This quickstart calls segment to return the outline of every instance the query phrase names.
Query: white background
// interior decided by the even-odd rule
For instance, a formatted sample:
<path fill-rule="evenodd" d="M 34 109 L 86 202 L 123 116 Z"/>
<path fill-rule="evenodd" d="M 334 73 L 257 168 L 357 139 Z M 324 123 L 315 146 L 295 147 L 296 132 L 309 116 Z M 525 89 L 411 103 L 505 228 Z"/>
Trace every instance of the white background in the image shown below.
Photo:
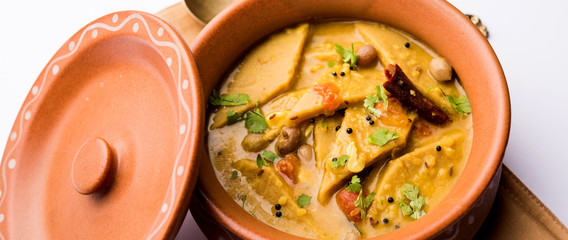
<path fill-rule="evenodd" d="M 490 30 L 490 41 L 501 62 L 506 75 L 510 91 L 512 106 L 512 123 L 509 143 L 504 160 L 505 164 L 540 198 L 564 224 L 568 223 L 568 207 L 565 207 L 568 196 L 568 158 L 563 151 L 567 147 L 568 125 L 566 121 L 568 117 L 568 101 L 566 97 L 568 90 L 568 30 L 566 14 L 568 2 L 557 0 L 529 1 L 498 0 L 449 0 L 465 13 L 476 14 Z M 32 1 L 5 0 L 0 3 L 0 152 L 2 152 L 20 107 L 36 79 L 51 57 L 69 37 L 92 20 L 112 12 L 122 10 L 138 10 L 154 13 L 179 1 L 177 0 L 109 0 L 87 1 L 68 0 Z M 186 232 L 195 234 L 192 239 L 203 239 L 191 220 L 184 228 Z"/>

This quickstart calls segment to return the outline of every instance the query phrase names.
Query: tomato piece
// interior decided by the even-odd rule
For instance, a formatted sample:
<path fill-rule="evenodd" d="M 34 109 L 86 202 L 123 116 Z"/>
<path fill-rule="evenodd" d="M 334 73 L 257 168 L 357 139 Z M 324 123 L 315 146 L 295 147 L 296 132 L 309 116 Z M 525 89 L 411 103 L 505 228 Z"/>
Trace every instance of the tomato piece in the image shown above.
<path fill-rule="evenodd" d="M 300 162 L 299 158 L 292 154 L 290 154 L 285 157 L 279 161 L 278 162 L 276 166 L 277 170 L 279 171 L 295 183 L 296 183 L 297 177 L 297 173 L 299 169 L 299 166 Z"/>
<path fill-rule="evenodd" d="M 360 222 L 361 220 L 361 215 L 360 208 L 355 206 L 354 204 L 359 194 L 354 192 L 348 191 L 344 189 L 342 189 L 336 196 L 336 200 L 337 204 L 342 212 L 343 212 L 350 221 L 356 222 Z"/>
<path fill-rule="evenodd" d="M 432 126 L 427 122 L 422 120 L 420 120 L 415 123 L 413 129 L 414 127 L 413 134 L 414 134 L 420 137 L 426 137 L 430 136 L 433 132 L 434 130 Z"/>
<path fill-rule="evenodd" d="M 318 84 L 320 85 L 315 85 L 313 88 L 314 91 L 323 97 L 323 105 L 326 110 L 331 111 L 336 110 L 341 104 L 341 100 L 339 94 L 339 87 L 333 83 L 327 82 L 329 83 Z"/>
<path fill-rule="evenodd" d="M 405 110 L 401 102 L 395 98 L 388 98 L 388 107 L 385 111 L 384 102 L 380 102 L 375 105 L 375 108 L 380 110 L 382 114 L 378 120 L 389 126 L 403 127 L 407 125 L 409 120 Z"/>

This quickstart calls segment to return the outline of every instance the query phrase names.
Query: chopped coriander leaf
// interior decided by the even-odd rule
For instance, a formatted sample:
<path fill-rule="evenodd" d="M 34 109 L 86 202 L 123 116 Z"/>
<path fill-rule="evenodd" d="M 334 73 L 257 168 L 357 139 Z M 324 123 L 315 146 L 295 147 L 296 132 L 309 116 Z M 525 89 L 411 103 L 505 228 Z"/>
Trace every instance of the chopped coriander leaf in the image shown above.
<path fill-rule="evenodd" d="M 369 95 L 368 95 L 364 101 L 364 107 L 372 114 L 378 117 L 383 113 L 380 110 L 375 108 L 375 105 L 380 102 L 384 102 L 384 106 L 386 110 L 388 107 L 388 96 L 386 95 L 386 91 L 384 87 L 381 85 L 376 87 L 377 91 L 375 94 Z"/>
<path fill-rule="evenodd" d="M 425 215 L 425 211 L 421 209 L 426 203 L 424 196 L 419 195 L 419 188 L 411 184 L 405 184 L 402 188 L 401 192 L 411 203 L 407 204 L 401 199 L 397 199 L 397 202 L 404 216 L 409 216 L 415 220 Z"/>
<path fill-rule="evenodd" d="M 387 128 L 383 128 L 374 132 L 372 135 L 368 136 L 368 140 L 369 142 L 379 146 L 383 146 L 386 144 L 390 141 L 398 138 L 400 136 L 394 131 L 390 131 L 389 132 Z"/>
<path fill-rule="evenodd" d="M 248 211 L 248 213 L 252 215 L 253 217 L 257 218 L 256 215 L 253 214 L 252 211 Z"/>
<path fill-rule="evenodd" d="M 410 204 L 409 204 L 411 208 L 417 210 L 421 210 L 423 206 L 425 203 L 425 198 L 423 196 L 419 196 L 417 199 L 413 200 L 410 201 Z"/>
<path fill-rule="evenodd" d="M 409 200 L 416 200 L 418 197 L 419 191 L 418 187 L 415 186 L 411 184 L 405 184 L 402 188 L 401 193 Z"/>
<path fill-rule="evenodd" d="M 321 127 L 325 127 L 327 123 L 326 122 L 326 118 L 323 118 L 322 122 Z"/>
<path fill-rule="evenodd" d="M 247 196 L 246 194 L 241 197 L 242 202 L 242 206 L 243 210 L 245 208 L 245 204 Z M 247 212 L 253 216 L 253 217 L 258 218 L 251 212 L 253 211 L 249 211 Z"/>
<path fill-rule="evenodd" d="M 424 214 L 425 216 L 425 211 L 423 210 L 421 211 L 415 211 L 410 217 L 414 219 L 415 220 L 416 220 L 423 216 Z"/>
<path fill-rule="evenodd" d="M 230 179 L 234 179 L 233 180 L 237 178 L 238 173 L 237 170 L 233 170 L 232 174 L 230 178 Z"/>
<path fill-rule="evenodd" d="M 351 66 L 354 66 L 356 63 L 359 56 L 359 55 L 356 54 L 354 50 L 353 44 L 351 44 L 352 49 L 346 48 L 338 44 L 335 44 L 336 49 L 335 47 L 336 52 L 342 56 L 343 60 L 343 62 L 348 63 L 350 63 Z"/>
<path fill-rule="evenodd" d="M 433 89 L 439 89 L 442 93 L 448 102 L 456 112 L 458 112 L 460 115 L 465 116 L 470 113 L 472 112 L 471 106 L 469 101 L 467 97 L 465 96 L 457 97 L 454 95 L 446 95 L 444 91 L 441 88 L 437 87 L 431 87 L 425 92 L 428 92 Z"/>
<path fill-rule="evenodd" d="M 412 208 L 405 203 L 404 202 L 403 200 L 399 199 L 397 199 L 397 203 L 398 203 L 400 210 L 401 208 L 402 213 L 404 216 L 408 216 L 412 214 L 413 213 Z"/>
<path fill-rule="evenodd" d="M 377 109 L 374 107 L 377 102 L 378 104 L 378 98 L 376 94 L 371 94 L 373 95 L 368 95 L 364 101 L 364 107 L 372 114 L 378 117 L 380 117 L 382 113 L 379 109 Z"/>
<path fill-rule="evenodd" d="M 356 175 L 354 175 L 351 180 L 351 184 L 347 187 L 346 186 L 345 190 L 353 192 L 360 192 L 362 187 L 362 185 L 360 183 L 360 178 Z"/>
<path fill-rule="evenodd" d="M 361 184 L 360 183 L 361 180 L 358 176 L 354 175 L 351 180 L 351 184 L 345 189 L 348 191 L 355 192 L 359 192 L 359 194 L 355 202 L 354 201 L 354 206 L 360 208 L 361 215 L 361 219 L 365 219 L 366 217 L 366 211 L 373 201 L 374 200 L 375 192 L 373 192 L 366 197 L 364 197 Z"/>
<path fill-rule="evenodd" d="M 359 207 L 360 209 L 361 215 L 361 219 L 365 219 L 366 217 L 366 212 L 368 207 L 370 206 L 374 199 L 375 193 L 375 192 L 370 193 L 368 196 L 364 197 L 363 195 L 363 191 L 360 191 L 358 196 L 354 204 L 354 206 Z"/>
<path fill-rule="evenodd" d="M 365 203 L 366 208 L 370 206 L 374 199 L 376 193 L 375 192 L 371 192 L 366 198 L 365 196 L 365 200 L 366 204 Z"/>
<path fill-rule="evenodd" d="M 272 162 L 274 162 L 274 160 L 276 160 L 279 156 L 276 154 L 272 152 L 265 150 L 264 150 L 261 155 L 261 157 L 265 160 Z"/>
<path fill-rule="evenodd" d="M 303 207 L 309 204 L 311 200 L 312 197 L 304 194 L 302 194 L 298 197 L 297 202 L 297 204 L 301 207 Z"/>
<path fill-rule="evenodd" d="M 248 132 L 253 133 L 262 133 L 269 128 L 266 121 L 262 114 L 261 114 L 259 109 L 258 108 L 253 111 L 247 112 L 245 118 L 245 126 L 248 130 Z"/>
<path fill-rule="evenodd" d="M 327 66 L 331 68 L 332 67 L 337 63 L 334 61 L 332 62 L 327 62 Z"/>
<path fill-rule="evenodd" d="M 242 208 L 244 209 L 247 196 L 246 194 L 241 197 L 242 203 Z"/>
<path fill-rule="evenodd" d="M 351 184 L 356 183 L 361 183 L 361 182 L 360 178 L 356 175 L 354 175 L 351 180 L 351 182 L 350 180 Z"/>
<path fill-rule="evenodd" d="M 386 94 L 386 89 L 382 86 L 384 85 L 381 85 L 377 87 L 377 94 L 379 98 L 379 100 L 384 102 L 384 106 L 385 110 L 388 109 L 388 96 Z"/>
<path fill-rule="evenodd" d="M 333 161 L 331 162 L 331 166 L 332 168 L 336 168 L 340 166 L 344 166 L 349 158 L 349 156 L 345 155 L 343 155 L 338 158 L 337 157 L 337 161 Z"/>
<path fill-rule="evenodd" d="M 247 104 L 251 101 L 250 100 L 249 96 L 246 94 L 235 94 L 219 95 L 217 91 L 213 89 L 213 91 L 209 98 L 209 102 L 211 105 L 220 106 L 234 106 Z"/>
<path fill-rule="evenodd" d="M 268 166 L 271 165 L 267 162 L 266 161 L 262 156 L 261 158 L 261 154 L 258 154 L 256 160 L 257 165 L 260 169 L 261 168 L 264 166 Z"/>
<path fill-rule="evenodd" d="M 456 97 L 453 95 L 447 95 L 446 98 L 450 104 L 460 115 L 465 116 L 472 111 L 471 106 L 466 96 Z"/>
<path fill-rule="evenodd" d="M 237 112 L 229 110 L 230 111 L 227 111 L 228 125 L 231 125 L 244 119 L 244 114 L 240 114 Z"/>

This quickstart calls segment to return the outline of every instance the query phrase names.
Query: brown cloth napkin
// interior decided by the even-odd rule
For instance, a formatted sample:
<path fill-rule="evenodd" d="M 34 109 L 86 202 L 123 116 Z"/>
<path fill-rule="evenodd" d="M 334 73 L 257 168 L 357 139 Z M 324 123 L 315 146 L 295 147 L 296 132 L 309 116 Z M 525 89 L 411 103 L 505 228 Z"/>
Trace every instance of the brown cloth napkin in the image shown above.
<path fill-rule="evenodd" d="M 544 239 L 568 239 L 568 230 L 558 219 L 504 164 L 500 183 L 496 198 L 493 206 L 487 218 L 481 228 L 473 239 L 529 239 L 533 240 Z"/>
<path fill-rule="evenodd" d="M 526 186 L 504 165 L 500 184 L 494 204 L 486 220 L 474 239 L 529 239 L 533 240 L 544 239 L 568 239 L 568 230 L 558 219 Z M 188 45 L 202 29 L 205 25 L 194 18 L 182 1 L 157 13 L 158 15 L 179 31 L 184 38 Z"/>

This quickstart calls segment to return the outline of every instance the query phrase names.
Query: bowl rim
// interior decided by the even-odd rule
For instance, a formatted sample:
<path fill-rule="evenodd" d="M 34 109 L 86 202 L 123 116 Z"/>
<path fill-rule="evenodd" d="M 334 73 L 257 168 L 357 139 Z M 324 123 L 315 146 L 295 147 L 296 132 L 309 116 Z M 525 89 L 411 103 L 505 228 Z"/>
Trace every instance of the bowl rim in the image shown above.
<path fill-rule="evenodd" d="M 473 168 L 479 168 L 477 177 L 466 183 L 462 175 L 448 195 L 457 194 L 462 198 L 449 200 L 447 195 L 432 211 L 441 212 L 441 204 L 450 203 L 451 207 L 443 206 L 444 215 L 425 214 L 422 221 L 416 221 L 398 230 L 372 238 L 391 238 L 396 237 L 429 238 L 434 237 L 463 217 L 482 195 L 501 165 L 509 135 L 511 117 L 510 100 L 505 76 L 498 58 L 487 40 L 469 20 L 466 16 L 448 2 L 441 0 L 401 0 L 391 4 L 388 0 L 362 1 L 345 6 L 342 13 L 338 14 L 332 10 L 316 10 L 314 6 L 325 3 L 328 8 L 338 8 L 349 1 L 341 0 L 315 0 L 308 4 L 301 1 L 287 0 L 269 5 L 262 0 L 238 1 L 237 2 L 221 13 L 207 25 L 191 44 L 204 87 L 204 94 L 209 94 L 218 84 L 224 72 L 216 69 L 227 69 L 254 44 L 269 34 L 284 27 L 301 22 L 327 19 L 348 18 L 358 11 L 364 15 L 360 20 L 376 21 L 368 17 L 371 10 L 385 5 L 390 7 L 396 5 L 399 10 L 402 8 L 420 17 L 423 22 L 402 19 L 394 13 L 383 13 L 381 22 L 409 33 L 428 44 L 452 63 L 470 61 L 479 64 L 470 68 L 461 67 L 456 69 L 469 96 L 475 95 L 478 101 L 472 102 L 474 129 L 474 142 L 464 172 Z M 200 158 L 208 163 L 201 164 L 197 193 L 202 196 L 208 213 L 226 228 L 243 238 L 272 238 L 279 236 L 291 239 L 304 239 L 283 232 L 257 220 L 241 209 L 220 185 L 210 164 L 208 155 L 204 149 L 205 155 Z M 231 47 L 240 48 L 238 56 L 229 54 L 224 56 L 231 60 L 212 65 L 215 58 L 206 59 L 220 51 L 229 51 Z M 287 18 L 280 18 L 281 22 L 259 30 L 264 23 L 259 23 L 259 18 L 267 22 L 275 21 L 279 16 L 265 16 L 276 9 Z M 456 35 L 449 36 L 442 34 L 433 37 L 426 34 L 425 29 L 445 32 L 446 28 L 451 29 Z M 251 21 L 248 26 L 255 26 L 254 31 L 238 33 L 239 24 L 243 24 L 244 19 Z M 471 80 L 473 74 L 461 75 L 461 72 L 471 73 L 477 70 L 488 79 Z M 460 47 L 469 50 L 470 55 L 448 54 Z M 489 142 L 481 142 L 476 131 L 476 126 L 483 126 L 479 133 L 484 134 Z M 219 50 L 217 44 L 222 43 L 224 37 L 232 37 L 233 42 L 227 43 Z M 441 46 L 449 37 L 458 42 L 450 46 Z M 491 85 L 482 92 L 474 85 Z M 435 23 L 426 28 L 419 29 L 425 22 Z M 468 189 L 457 189 L 459 186 L 468 186 Z M 225 202 L 221 199 L 228 199 L 232 201 Z M 242 38 L 248 41 L 239 42 Z M 485 61 L 474 61 L 481 58 Z M 239 34 L 239 39 L 234 37 Z"/>

